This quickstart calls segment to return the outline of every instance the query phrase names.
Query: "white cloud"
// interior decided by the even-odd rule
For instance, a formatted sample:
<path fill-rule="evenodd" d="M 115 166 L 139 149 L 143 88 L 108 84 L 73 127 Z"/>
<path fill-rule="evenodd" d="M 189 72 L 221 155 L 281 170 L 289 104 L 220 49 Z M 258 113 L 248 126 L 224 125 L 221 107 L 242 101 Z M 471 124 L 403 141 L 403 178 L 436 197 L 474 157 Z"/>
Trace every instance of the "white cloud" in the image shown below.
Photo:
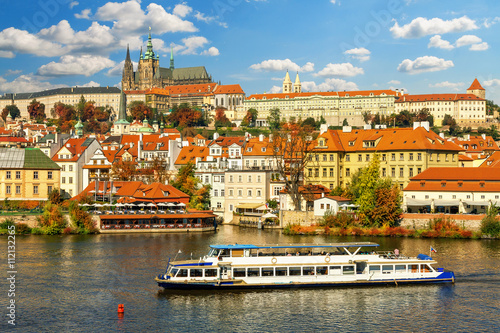
<path fill-rule="evenodd" d="M 121 77 L 123 72 L 125 60 L 122 60 L 122 61 L 118 63 L 113 67 L 109 69 L 106 73 L 107 76 L 117 76 Z M 138 63 L 133 61 L 132 62 L 134 70 L 135 71 L 137 71 Z"/>
<path fill-rule="evenodd" d="M 199 21 L 200 21 L 204 22 L 208 24 L 212 22 L 215 22 L 226 29 L 228 27 L 227 23 L 219 21 L 217 16 L 209 16 L 202 13 L 198 11 L 196 11 L 194 17 Z"/>
<path fill-rule="evenodd" d="M 197 54 L 199 48 L 204 47 L 207 43 L 208 45 L 208 41 L 205 37 L 199 36 L 190 36 L 192 37 L 184 38 L 181 40 L 184 45 L 174 45 L 174 50 L 180 52 L 180 54 L 186 55 L 193 54 Z"/>
<path fill-rule="evenodd" d="M 62 45 L 45 40 L 35 35 L 33 35 L 24 30 L 20 30 L 10 27 L 0 32 L 0 48 L 6 56 L 12 57 L 12 54 L 17 52 L 22 53 L 35 54 L 39 56 L 46 56 L 50 57 L 55 56 L 59 56 L 65 52 Z"/>
<path fill-rule="evenodd" d="M 278 86 L 273 86 L 269 91 L 269 93 L 273 94 L 276 93 L 281 93 L 282 89 L 282 87 Z"/>
<path fill-rule="evenodd" d="M 461 37 L 455 42 L 456 46 L 456 47 L 460 47 L 474 44 L 481 43 L 482 41 L 482 39 L 474 35 L 465 35 Z"/>
<path fill-rule="evenodd" d="M 438 18 L 427 19 L 422 17 L 419 17 L 413 20 L 408 24 L 401 26 L 399 26 L 398 22 L 395 22 L 394 26 L 390 28 L 394 38 L 419 38 L 427 35 L 436 34 L 453 33 L 479 29 L 474 20 L 470 19 L 466 16 L 449 20 L 445 20 Z"/>
<path fill-rule="evenodd" d="M 488 49 L 489 47 L 488 43 L 484 42 L 477 44 L 475 44 L 470 46 L 469 50 L 474 51 L 483 51 Z"/>
<path fill-rule="evenodd" d="M 432 37 L 431 36 L 428 46 L 428 48 L 433 48 L 431 47 L 438 48 L 448 50 L 450 50 L 454 48 L 454 46 L 448 41 L 442 39 L 440 35 L 436 35 Z"/>
<path fill-rule="evenodd" d="M 83 9 L 81 13 L 80 14 L 76 13 L 73 15 L 77 18 L 82 19 L 90 19 L 91 11 L 91 9 Z"/>
<path fill-rule="evenodd" d="M 220 54 L 219 50 L 215 47 L 210 47 L 209 49 L 202 52 L 201 51 L 201 55 L 216 56 Z"/>
<path fill-rule="evenodd" d="M 49 82 L 45 81 L 40 81 L 39 77 L 32 74 L 22 75 L 10 82 L 0 76 L 0 92 L 5 93 L 35 92 L 40 91 L 62 87 L 64 87 L 67 85 L 58 84 L 54 85 Z"/>
<path fill-rule="evenodd" d="M 483 82 L 483 85 L 487 87 L 498 86 L 500 86 L 500 79 L 490 79 L 492 80 L 487 80 Z"/>
<path fill-rule="evenodd" d="M 317 73 L 313 74 L 315 76 L 319 76 L 326 77 L 331 76 L 346 77 L 350 77 L 355 76 L 360 74 L 364 74 L 364 70 L 361 68 L 353 66 L 351 63 L 346 63 L 336 64 L 328 63 L 326 67 L 321 70 Z"/>
<path fill-rule="evenodd" d="M 180 17 L 184 18 L 185 17 L 192 12 L 192 8 L 189 6 L 188 6 L 186 2 L 182 2 L 184 3 L 178 4 L 176 5 L 173 10 L 173 14 Z"/>
<path fill-rule="evenodd" d="M 301 67 L 287 58 L 283 60 L 281 59 L 271 59 L 263 61 L 260 63 L 251 65 L 250 68 L 255 70 L 272 71 L 280 71 L 287 70 L 294 71 L 309 72 L 314 70 L 314 63 L 308 62 L 302 67 Z"/>
<path fill-rule="evenodd" d="M 343 90 L 349 91 L 358 90 L 358 86 L 353 82 L 346 81 L 342 79 L 331 78 L 327 78 L 326 80 L 318 85 L 313 81 L 308 81 L 302 82 L 302 89 L 305 91 L 345 91 Z"/>
<path fill-rule="evenodd" d="M 81 75 L 90 76 L 106 68 L 113 67 L 115 62 L 107 58 L 99 56 L 83 55 L 78 57 L 71 55 L 65 55 L 60 58 L 60 62 L 51 62 L 45 65 L 42 65 L 38 70 L 38 74 L 44 76 L 53 76 L 76 75 Z"/>
<path fill-rule="evenodd" d="M 401 84 L 401 82 L 397 80 L 391 80 L 387 83 L 393 85 L 397 85 Z"/>
<path fill-rule="evenodd" d="M 484 20 L 483 24 L 485 28 L 489 28 L 493 25 L 499 22 L 500 22 L 500 17 L 496 17 L 492 19 L 488 19 L 488 18 Z"/>
<path fill-rule="evenodd" d="M 6 71 L 4 75 L 5 76 L 16 75 L 21 73 L 23 71 L 21 70 L 12 70 L 10 69 Z"/>
<path fill-rule="evenodd" d="M 363 62 L 366 61 L 370 59 L 370 55 L 371 53 L 368 49 L 364 48 L 352 48 L 354 49 L 347 50 L 343 53 L 355 59 L 361 60 L 359 61 Z"/>
<path fill-rule="evenodd" d="M 87 83 L 80 86 L 81 87 L 98 87 L 102 86 L 98 83 L 94 81 L 91 81 Z"/>
<path fill-rule="evenodd" d="M 76 6 L 80 4 L 79 3 L 78 1 L 73 1 L 69 4 L 69 8 L 72 9 Z"/>
<path fill-rule="evenodd" d="M 285 79 L 283 78 L 272 77 L 271 80 L 274 81 L 282 81 Z"/>
<path fill-rule="evenodd" d="M 443 81 L 445 82 L 442 82 L 434 84 L 429 84 L 429 87 L 432 88 L 448 88 L 452 89 L 456 91 L 460 91 L 464 84 L 463 82 L 454 83 L 447 81 Z"/>
<path fill-rule="evenodd" d="M 426 72 L 431 72 L 445 70 L 449 68 L 455 66 L 451 60 L 446 60 L 432 56 L 424 56 L 415 59 L 415 60 L 406 59 L 402 61 L 399 65 L 397 69 L 398 71 L 403 72 L 410 74 L 414 74 Z"/>
<path fill-rule="evenodd" d="M 14 58 L 15 56 L 14 52 L 10 51 L 0 51 L 0 58 Z"/>

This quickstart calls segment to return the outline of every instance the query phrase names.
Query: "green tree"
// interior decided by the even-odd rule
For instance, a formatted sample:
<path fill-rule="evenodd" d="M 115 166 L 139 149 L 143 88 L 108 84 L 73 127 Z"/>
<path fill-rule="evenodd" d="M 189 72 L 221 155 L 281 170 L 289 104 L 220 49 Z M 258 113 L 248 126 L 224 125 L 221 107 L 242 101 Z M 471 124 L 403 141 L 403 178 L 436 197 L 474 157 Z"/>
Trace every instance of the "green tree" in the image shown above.
<path fill-rule="evenodd" d="M 269 125 L 270 130 L 276 130 L 280 128 L 280 109 L 278 108 L 274 108 L 269 110 L 269 115 L 267 119 L 267 121 Z"/>
<path fill-rule="evenodd" d="M 252 108 L 250 108 L 242 121 L 241 125 L 244 126 L 255 127 L 258 115 L 258 111 L 256 109 Z"/>
<path fill-rule="evenodd" d="M 62 213 L 60 206 L 56 205 L 49 201 L 45 204 L 42 215 L 38 216 L 38 223 L 42 230 L 44 234 L 54 235 L 55 234 L 60 234 L 67 225 L 67 223 Z"/>
<path fill-rule="evenodd" d="M 304 126 L 308 126 L 314 128 L 316 128 L 316 122 L 313 117 L 309 117 L 307 118 L 303 121 L 301 125 Z"/>
<path fill-rule="evenodd" d="M 326 122 L 325 118 L 321 115 L 319 120 L 315 122 L 315 129 L 318 130 L 319 130 L 322 124 L 326 124 Z"/>
<path fill-rule="evenodd" d="M 20 117 L 21 114 L 19 108 L 15 105 L 7 105 L 3 110 L 3 112 L 6 110 L 7 110 L 7 114 L 5 117 L 6 119 L 9 113 L 11 117 L 14 120 L 19 117 Z M 2 112 L 2 116 L 3 114 Z"/>
<path fill-rule="evenodd" d="M 349 126 L 349 124 L 346 118 L 344 118 L 342 125 L 343 126 Z"/>
<path fill-rule="evenodd" d="M 190 207 L 198 210 L 208 209 L 210 205 L 210 185 L 202 185 L 199 179 L 195 175 L 196 166 L 192 163 L 189 163 L 184 166 L 180 168 L 174 180 L 171 184 L 172 186 L 190 196 Z"/>
<path fill-rule="evenodd" d="M 380 162 L 378 154 L 374 154 L 373 159 L 367 167 L 362 169 L 359 180 L 359 183 L 361 190 L 359 197 L 356 198 L 356 204 L 359 205 L 358 211 L 361 219 L 363 223 L 368 224 L 370 223 L 369 219 L 371 215 L 371 211 L 375 208 L 376 200 L 376 193 L 375 193 L 380 176 Z"/>
<path fill-rule="evenodd" d="M 76 113 L 77 113 L 77 117 L 81 120 L 84 115 L 84 110 L 87 102 L 83 95 L 81 95 L 79 102 L 75 105 Z M 83 119 L 82 121 L 84 121 Z"/>

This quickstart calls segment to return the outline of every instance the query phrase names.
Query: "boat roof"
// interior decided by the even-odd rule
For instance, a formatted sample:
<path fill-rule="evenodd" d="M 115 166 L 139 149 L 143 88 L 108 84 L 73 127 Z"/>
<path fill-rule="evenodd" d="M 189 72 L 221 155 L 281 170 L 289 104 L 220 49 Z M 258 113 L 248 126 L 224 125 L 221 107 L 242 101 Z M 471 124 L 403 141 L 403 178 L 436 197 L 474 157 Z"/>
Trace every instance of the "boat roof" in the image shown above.
<path fill-rule="evenodd" d="M 217 249 L 273 249 L 296 248 L 336 248 L 341 247 L 345 248 L 352 247 L 378 247 L 379 244 L 371 242 L 351 242 L 349 243 L 340 243 L 318 244 L 287 244 L 265 245 L 241 244 L 215 245 L 210 245 L 210 248 Z"/>

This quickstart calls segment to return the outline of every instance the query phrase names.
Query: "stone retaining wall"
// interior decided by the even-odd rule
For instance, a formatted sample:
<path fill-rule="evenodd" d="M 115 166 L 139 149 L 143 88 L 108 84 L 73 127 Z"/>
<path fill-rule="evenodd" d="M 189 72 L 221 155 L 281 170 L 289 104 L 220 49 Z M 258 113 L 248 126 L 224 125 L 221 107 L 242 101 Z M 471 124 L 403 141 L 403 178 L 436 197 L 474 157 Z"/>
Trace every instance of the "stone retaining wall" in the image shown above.
<path fill-rule="evenodd" d="M 400 226 L 410 229 L 425 229 L 429 228 L 429 224 L 430 220 L 437 218 L 445 218 L 453 220 L 459 227 L 467 230 L 476 231 L 480 230 L 481 220 L 486 216 L 482 214 L 475 215 L 465 214 L 415 214 L 407 213 L 403 215 L 403 219 Z"/>

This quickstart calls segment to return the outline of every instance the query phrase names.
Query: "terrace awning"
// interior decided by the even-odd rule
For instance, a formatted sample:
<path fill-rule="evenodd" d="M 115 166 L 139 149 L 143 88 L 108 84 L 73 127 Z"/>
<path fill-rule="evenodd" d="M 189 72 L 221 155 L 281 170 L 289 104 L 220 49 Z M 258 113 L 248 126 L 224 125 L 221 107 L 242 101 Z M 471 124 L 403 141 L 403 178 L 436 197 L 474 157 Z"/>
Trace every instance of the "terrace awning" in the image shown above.
<path fill-rule="evenodd" d="M 434 206 L 440 206 L 447 207 L 454 206 L 458 206 L 460 205 L 460 201 L 458 200 L 436 200 L 435 198 L 434 202 Z"/>
<path fill-rule="evenodd" d="M 265 204 L 261 203 L 244 203 L 236 206 L 236 208 L 241 209 L 257 209 L 263 206 L 265 207 Z"/>
<path fill-rule="evenodd" d="M 406 198 L 406 205 L 409 206 L 430 206 L 432 202 L 431 200 L 419 200 L 411 198 Z"/>
<path fill-rule="evenodd" d="M 468 205 L 473 206 L 489 206 L 490 202 L 488 201 L 478 201 L 464 200 L 463 202 Z"/>

